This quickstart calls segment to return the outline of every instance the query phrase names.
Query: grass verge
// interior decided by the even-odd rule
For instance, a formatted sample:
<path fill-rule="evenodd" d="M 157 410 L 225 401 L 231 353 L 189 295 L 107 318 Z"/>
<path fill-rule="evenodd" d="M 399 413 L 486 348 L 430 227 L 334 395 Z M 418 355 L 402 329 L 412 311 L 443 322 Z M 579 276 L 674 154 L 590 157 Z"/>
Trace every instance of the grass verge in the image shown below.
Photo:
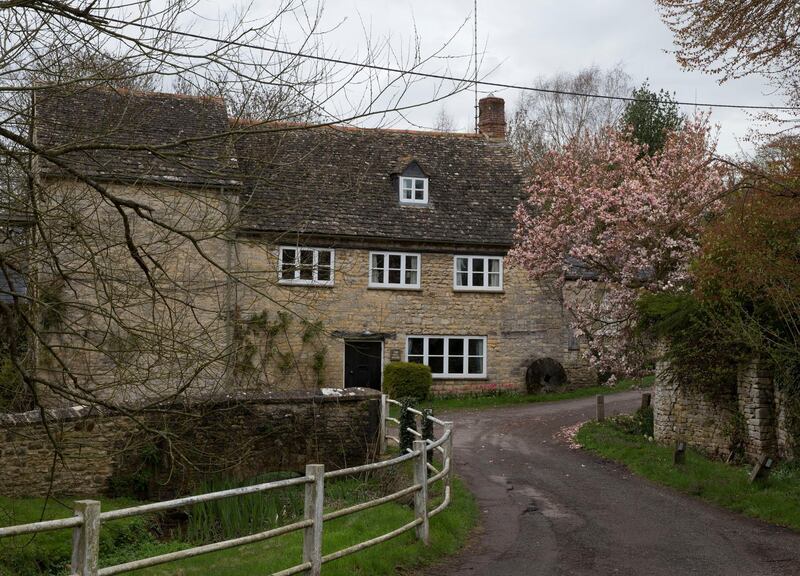
<path fill-rule="evenodd" d="M 765 483 L 748 484 L 749 467 L 730 465 L 709 459 L 694 450 L 688 450 L 685 464 L 678 466 L 673 465 L 673 448 L 653 443 L 643 436 L 626 433 L 610 420 L 602 423 L 590 422 L 581 427 L 576 439 L 583 447 L 604 457 L 624 464 L 632 471 L 651 480 L 734 511 L 775 524 L 784 526 L 800 531 L 800 463 L 783 463 L 776 468 Z"/>
<path fill-rule="evenodd" d="M 640 379 L 623 379 L 614 386 L 597 386 L 584 388 L 563 392 L 535 394 L 504 393 L 488 396 L 468 396 L 445 398 L 438 398 L 420 404 L 426 408 L 432 408 L 434 412 L 461 409 L 476 409 L 497 407 L 511 405 L 546 402 L 573 399 L 602 394 L 611 394 L 628 390 L 639 387 L 652 387 L 654 376 L 650 376 Z"/>
<path fill-rule="evenodd" d="M 430 525 L 430 543 L 427 547 L 416 541 L 413 530 L 394 539 L 325 565 L 324 572 L 326 576 L 390 576 L 398 572 L 422 566 L 454 553 L 463 545 L 478 516 L 477 507 L 471 495 L 459 480 L 454 480 L 454 498 L 448 509 L 432 519 Z M 301 561 L 302 533 L 294 533 L 289 535 L 264 542 L 135 572 L 138 576 L 197 576 L 211 574 L 218 576 L 248 576 L 252 574 L 268 574 L 287 568 Z M 407 505 L 391 503 L 325 523 L 322 552 L 326 554 L 388 532 L 413 520 L 413 509 Z"/>
<path fill-rule="evenodd" d="M 50 532 L 0 539 L 0 576 L 62 576 L 67 574 L 71 556 L 71 530 L 59 530 Z M 125 562 L 144 555 L 156 555 L 184 548 L 189 545 L 176 541 L 160 541 L 152 531 L 153 519 L 145 517 L 134 517 L 105 524 L 101 532 L 100 551 L 105 566 Z M 21 524 L 72 516 L 72 501 L 61 498 L 45 500 L 41 498 L 25 498 L 15 499 L 0 497 L 0 526 Z M 138 505 L 142 502 L 126 498 L 102 498 L 103 511 Z"/>
<path fill-rule="evenodd" d="M 374 576 L 390 575 L 430 563 L 455 552 L 463 545 L 478 519 L 478 508 L 472 496 L 458 479 L 454 479 L 452 501 L 448 509 L 431 519 L 430 545 L 426 547 L 416 541 L 413 530 L 397 538 L 325 565 L 325 576 L 367 575 Z M 298 532 L 271 540 L 138 571 L 133 573 L 142 576 L 197 576 L 211 574 L 218 576 L 248 576 L 252 574 L 269 574 L 300 562 L 303 535 Z M 39 534 L 34 539 L 22 537 L 0 540 L 0 576 L 66 575 L 70 549 L 70 530 Z M 408 502 L 394 502 L 327 522 L 324 529 L 323 552 L 329 553 L 396 529 L 413 520 L 413 506 Z M 133 518 L 104 524 L 101 534 L 101 567 L 189 547 L 188 543 L 178 540 L 158 540 L 152 533 L 153 518 Z M 40 499 L 0 499 L 0 511 L 6 512 L 0 519 L 0 525 L 10 525 L 40 520 L 44 501 Z M 44 518 L 58 518 L 72 515 L 69 506 L 51 501 L 45 509 Z M 102 502 L 105 510 L 133 505 L 136 501 L 104 498 Z M 339 493 L 332 500 L 337 508 L 352 503 L 339 500 Z"/>

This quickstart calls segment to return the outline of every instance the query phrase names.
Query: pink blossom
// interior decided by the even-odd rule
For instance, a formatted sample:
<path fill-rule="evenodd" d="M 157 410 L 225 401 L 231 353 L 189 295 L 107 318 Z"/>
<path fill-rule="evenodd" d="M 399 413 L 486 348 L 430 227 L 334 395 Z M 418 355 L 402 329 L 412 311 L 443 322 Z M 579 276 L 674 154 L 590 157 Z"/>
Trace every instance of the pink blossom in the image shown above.
<path fill-rule="evenodd" d="M 511 253 L 512 262 L 528 270 L 532 278 L 540 280 L 554 279 L 562 288 L 572 259 L 581 262 L 596 274 L 596 282 L 578 281 L 570 292 L 578 297 L 564 300 L 572 315 L 573 328 L 588 341 L 590 357 L 598 368 L 622 373 L 634 371 L 638 359 L 632 335 L 636 319 L 635 303 L 642 292 L 682 291 L 690 281 L 689 267 L 698 252 L 700 234 L 709 218 L 720 209 L 724 188 L 724 171 L 713 155 L 716 144 L 706 115 L 686 122 L 684 129 L 670 135 L 662 151 L 652 157 L 646 154 L 622 132 L 609 128 L 604 134 L 551 153 L 543 160 L 523 202 L 516 212 L 517 230 L 514 248 Z"/>

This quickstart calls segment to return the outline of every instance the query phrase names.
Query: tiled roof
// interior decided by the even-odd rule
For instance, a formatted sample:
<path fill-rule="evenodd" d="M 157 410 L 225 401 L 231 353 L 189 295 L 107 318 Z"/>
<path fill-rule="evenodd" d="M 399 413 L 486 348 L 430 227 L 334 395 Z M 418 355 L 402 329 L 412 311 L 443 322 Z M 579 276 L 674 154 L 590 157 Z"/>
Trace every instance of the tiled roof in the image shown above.
<path fill-rule="evenodd" d="M 83 174 L 102 180 L 148 181 L 206 186 L 235 185 L 238 177 L 236 162 L 228 135 L 229 127 L 225 104 L 221 99 L 189 97 L 155 93 L 137 93 L 98 88 L 67 90 L 41 89 L 36 92 L 36 138 L 40 146 L 51 151 L 61 146 L 82 146 L 82 150 L 67 153 L 60 157 L 71 167 Z M 42 166 L 45 174 L 62 175 L 60 168 L 46 161 Z"/>
<path fill-rule="evenodd" d="M 260 125 L 257 131 L 238 138 L 236 146 L 246 185 L 242 200 L 243 228 L 264 231 L 287 231 L 309 234 L 429 242 L 462 243 L 506 246 L 512 244 L 514 227 L 513 215 L 521 195 L 521 177 L 506 143 L 490 140 L 478 135 L 332 127 L 306 127 L 286 125 Z M 414 160 L 429 177 L 429 201 L 427 205 L 401 205 L 392 178 Z"/>
<path fill-rule="evenodd" d="M 99 179 L 134 181 L 157 181 L 209 186 L 235 185 L 240 181 L 247 183 L 242 193 L 242 228 L 247 231 L 283 232 L 369 239 L 481 245 L 492 247 L 512 245 L 514 228 L 513 214 L 521 196 L 521 177 L 507 143 L 477 135 L 394 130 L 269 124 L 230 127 L 223 101 L 163 94 L 92 89 L 70 92 L 37 91 L 37 137 L 39 145 L 52 151 L 61 146 L 84 145 L 85 149 L 60 155 L 70 167 Z M 429 201 L 427 205 L 401 205 L 392 178 L 414 161 L 429 177 Z M 57 166 L 45 162 L 42 170 L 51 175 L 64 174 Z"/>

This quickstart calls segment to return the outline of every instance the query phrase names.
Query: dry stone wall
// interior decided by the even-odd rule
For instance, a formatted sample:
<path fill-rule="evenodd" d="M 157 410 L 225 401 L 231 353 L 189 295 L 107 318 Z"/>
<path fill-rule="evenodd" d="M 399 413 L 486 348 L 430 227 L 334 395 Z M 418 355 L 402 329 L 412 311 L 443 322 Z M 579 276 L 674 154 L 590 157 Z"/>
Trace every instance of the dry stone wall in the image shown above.
<path fill-rule="evenodd" d="M 669 377 L 668 364 L 661 362 L 657 368 L 654 400 L 655 440 L 671 443 L 681 439 L 711 455 L 725 457 L 729 456 L 737 436 L 743 442 L 744 454 L 749 460 L 754 460 L 763 454 L 783 458 L 793 458 L 795 453 L 790 427 L 786 395 L 776 392 L 771 373 L 758 362 L 752 362 L 741 367 L 736 381 L 728 393 L 718 393 L 713 396 L 701 390 L 678 385 Z"/>
<path fill-rule="evenodd" d="M 124 491 L 134 490 L 141 496 L 159 498 L 192 491 L 204 480 L 216 476 L 246 479 L 270 471 L 302 471 L 306 463 L 321 463 L 333 468 L 364 464 L 375 454 L 381 397 L 376 391 L 360 389 L 265 394 L 259 397 L 233 396 L 180 406 L 165 407 L 164 413 L 149 413 L 141 418 L 146 430 L 124 415 L 80 407 L 49 410 L 45 428 L 38 412 L 0 415 L 0 495 L 13 497 L 45 495 L 52 486 L 53 494 L 94 495 L 105 493 L 111 488 Z M 54 442 L 61 454 L 56 456 Z"/>

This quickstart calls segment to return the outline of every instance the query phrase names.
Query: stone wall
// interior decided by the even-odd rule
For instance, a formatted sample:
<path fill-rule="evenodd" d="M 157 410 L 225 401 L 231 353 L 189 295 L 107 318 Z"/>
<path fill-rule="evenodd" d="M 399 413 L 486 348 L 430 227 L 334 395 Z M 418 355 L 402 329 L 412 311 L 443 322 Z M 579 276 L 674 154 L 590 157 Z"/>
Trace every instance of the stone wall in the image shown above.
<path fill-rule="evenodd" d="M 65 401 L 66 394 L 43 395 L 42 402 L 57 408 L 86 402 L 86 398 L 99 397 L 113 401 L 116 405 L 183 393 L 188 386 L 197 396 L 224 393 L 230 345 L 226 312 L 233 307 L 231 282 L 225 271 L 232 268 L 230 235 L 232 200 L 218 191 L 143 183 L 136 185 L 108 184 L 109 193 L 148 207 L 148 215 L 163 224 L 158 227 L 139 217 L 129 216 L 130 238 L 142 255 L 139 263 L 129 252 L 121 213 L 94 192 L 75 182 L 56 180 L 43 187 L 42 194 L 50 198 L 37 226 L 46 237 L 37 237 L 31 248 L 33 262 L 50 262 L 49 250 L 58 254 L 58 274 L 42 265 L 37 280 L 39 298 L 43 304 L 43 335 L 48 344 L 37 348 L 38 377 L 51 383 L 50 389 L 72 390 L 78 382 L 82 391 Z"/>
<path fill-rule="evenodd" d="M 751 461 L 763 454 L 784 458 L 792 458 L 794 453 L 787 414 L 787 404 L 785 396 L 776 391 L 771 374 L 759 362 L 752 362 L 740 368 L 737 379 L 728 393 L 717 393 L 712 397 L 706 392 L 677 385 L 669 379 L 668 364 L 661 362 L 657 368 L 654 401 L 655 425 L 655 440 L 671 443 L 681 439 L 711 455 L 725 457 L 730 454 L 734 435 L 743 435 L 745 457 Z"/>
<path fill-rule="evenodd" d="M 415 335 L 487 336 L 487 377 L 476 379 L 434 379 L 434 394 L 451 394 L 493 392 L 499 390 L 524 391 L 526 370 L 533 360 L 551 358 L 564 365 L 570 388 L 596 384 L 596 375 L 586 362 L 568 327 L 567 314 L 558 297 L 546 287 L 530 279 L 525 271 L 504 264 L 504 284 L 502 292 L 477 292 L 455 291 L 453 287 L 454 251 L 422 247 L 406 247 L 403 251 L 421 253 L 421 280 L 419 289 L 389 289 L 368 287 L 370 248 L 377 250 L 398 250 L 388 245 L 361 248 L 337 246 L 335 250 L 336 269 L 332 286 L 293 286 L 277 284 L 277 248 L 256 238 L 237 243 L 239 263 L 244 275 L 254 275 L 249 288 L 240 287 L 237 297 L 242 318 L 265 312 L 273 319 L 282 310 L 289 310 L 295 318 L 311 318 L 320 322 L 326 337 L 320 344 L 325 351 L 325 364 L 321 375 L 326 386 L 343 386 L 345 342 L 348 338 L 383 341 L 383 363 L 405 359 L 407 336 Z M 276 372 L 264 374 L 264 379 L 286 387 L 316 386 L 315 374 L 307 370 L 282 376 Z M 304 367 L 319 350 L 302 341 L 298 331 L 290 346 Z M 252 288 L 259 282 L 257 271 L 271 275 L 272 282 L 260 294 Z M 327 247 L 310 241 L 305 244 L 312 247 Z"/>
<path fill-rule="evenodd" d="M 48 411 L 47 427 L 43 426 L 39 412 L 0 415 L 0 496 L 44 496 L 52 486 L 53 494 L 94 495 L 105 493 L 111 488 L 134 490 L 142 496 L 161 498 L 189 492 L 205 479 L 216 476 L 246 479 L 265 472 L 290 470 L 302 471 L 306 463 L 320 463 L 336 468 L 363 464 L 373 456 L 376 448 L 379 416 L 379 394 L 373 390 L 351 389 L 344 391 L 326 389 L 322 391 L 266 394 L 256 398 L 241 396 L 197 402 L 189 406 L 169 406 L 161 413 L 151 411 L 142 416 L 142 427 L 123 415 L 84 408 L 55 409 Z M 55 456 L 54 441 L 61 455 Z"/>

